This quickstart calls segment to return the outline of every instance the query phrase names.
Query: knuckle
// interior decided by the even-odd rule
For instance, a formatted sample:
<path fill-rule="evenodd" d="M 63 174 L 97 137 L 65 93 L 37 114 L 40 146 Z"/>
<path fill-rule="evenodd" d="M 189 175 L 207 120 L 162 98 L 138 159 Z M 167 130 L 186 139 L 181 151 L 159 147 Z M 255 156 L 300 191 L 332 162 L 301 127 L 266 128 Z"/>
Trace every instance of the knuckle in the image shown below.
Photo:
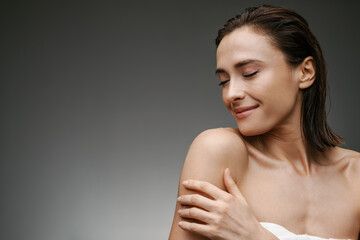
<path fill-rule="evenodd" d="M 214 225 L 216 226 L 211 227 L 209 231 L 212 236 L 218 236 L 219 234 L 219 230 L 218 226 Z"/>
<path fill-rule="evenodd" d="M 220 205 L 219 204 L 218 212 L 222 215 L 223 215 L 228 211 L 229 207 L 229 205 L 225 203 L 224 203 Z"/>
<path fill-rule="evenodd" d="M 192 197 L 191 195 L 190 202 L 193 203 L 198 203 L 199 201 L 199 195 L 193 195 Z"/>
<path fill-rule="evenodd" d="M 205 188 L 205 183 L 201 182 L 203 183 L 199 183 L 199 187 L 201 190 L 205 190 L 206 186 Z"/>
<path fill-rule="evenodd" d="M 190 208 L 189 211 L 189 216 L 194 217 L 196 216 L 196 209 L 194 208 Z"/>
<path fill-rule="evenodd" d="M 217 217 L 213 219 L 213 224 L 214 226 L 218 226 L 220 223 L 220 217 Z"/>
<path fill-rule="evenodd" d="M 231 195 L 225 195 L 224 197 L 224 201 L 227 202 L 231 201 L 232 197 Z"/>
<path fill-rule="evenodd" d="M 208 188 L 208 184 L 206 182 L 203 182 L 199 183 L 199 188 L 204 191 L 206 191 Z"/>
<path fill-rule="evenodd" d="M 196 232 L 196 225 L 192 223 L 190 223 L 189 226 L 189 230 L 194 232 L 195 230 Z"/>
<path fill-rule="evenodd" d="M 218 209 L 217 209 L 219 214 L 223 214 L 225 209 L 224 204 L 220 204 L 218 207 Z"/>

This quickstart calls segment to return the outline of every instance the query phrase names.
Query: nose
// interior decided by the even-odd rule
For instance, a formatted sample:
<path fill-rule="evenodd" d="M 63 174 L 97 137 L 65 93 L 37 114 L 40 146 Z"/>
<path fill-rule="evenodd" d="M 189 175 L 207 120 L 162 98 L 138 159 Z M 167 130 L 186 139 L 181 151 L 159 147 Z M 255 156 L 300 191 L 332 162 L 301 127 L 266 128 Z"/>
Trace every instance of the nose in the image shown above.
<path fill-rule="evenodd" d="M 231 79 L 226 89 L 225 88 L 224 96 L 228 102 L 233 102 L 244 99 L 246 95 L 245 88 L 244 84 L 239 81 L 240 80 L 235 79 Z"/>

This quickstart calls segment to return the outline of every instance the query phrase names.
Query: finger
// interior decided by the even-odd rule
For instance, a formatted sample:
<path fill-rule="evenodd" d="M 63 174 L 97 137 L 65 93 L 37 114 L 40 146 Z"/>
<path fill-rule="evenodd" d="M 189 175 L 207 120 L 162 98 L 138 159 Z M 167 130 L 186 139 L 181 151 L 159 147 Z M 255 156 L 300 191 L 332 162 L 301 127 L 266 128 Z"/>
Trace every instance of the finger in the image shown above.
<path fill-rule="evenodd" d="M 241 193 L 236 184 L 231 176 L 230 170 L 227 167 L 224 172 L 224 184 L 226 188 L 229 193 L 236 197 L 243 198 L 242 194 Z"/>
<path fill-rule="evenodd" d="M 179 224 L 180 227 L 185 230 L 191 232 L 196 233 L 209 238 L 211 237 L 209 233 L 210 233 L 210 226 L 208 225 L 200 224 L 196 223 L 192 223 L 184 221 L 180 221 Z"/>
<path fill-rule="evenodd" d="M 187 218 L 194 219 L 201 221 L 205 223 L 211 223 L 213 218 L 211 213 L 199 208 L 193 207 L 192 208 L 182 209 L 178 210 L 179 215 L 183 218 Z"/>
<path fill-rule="evenodd" d="M 198 194 L 194 194 L 192 195 L 183 195 L 178 198 L 178 202 L 183 205 L 186 205 L 199 207 L 204 209 L 210 211 L 214 208 L 214 200 L 207 198 Z"/>
<path fill-rule="evenodd" d="M 205 181 L 193 180 L 187 180 L 183 182 L 184 187 L 204 193 L 215 199 L 218 199 L 225 194 L 227 194 L 228 193 L 220 189 L 212 184 Z"/>

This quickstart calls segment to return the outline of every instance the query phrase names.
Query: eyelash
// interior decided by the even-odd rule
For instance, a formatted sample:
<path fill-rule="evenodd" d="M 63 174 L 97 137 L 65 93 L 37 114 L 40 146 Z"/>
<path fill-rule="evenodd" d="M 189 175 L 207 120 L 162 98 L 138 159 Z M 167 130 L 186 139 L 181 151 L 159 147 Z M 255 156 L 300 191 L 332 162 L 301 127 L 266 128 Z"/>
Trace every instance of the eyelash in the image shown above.
<path fill-rule="evenodd" d="M 243 75 L 244 78 L 250 78 L 257 74 L 258 72 L 259 71 L 254 71 L 256 72 L 253 72 L 249 74 Z M 231 80 L 224 80 L 226 81 L 221 81 L 219 84 L 219 86 L 223 86 L 224 85 Z"/>
<path fill-rule="evenodd" d="M 257 74 L 259 72 L 257 71 L 254 72 L 246 75 L 242 75 L 244 76 L 242 77 L 249 78 Z"/>
<path fill-rule="evenodd" d="M 224 81 L 219 81 L 221 82 L 217 85 L 222 86 L 226 84 L 226 83 L 230 81 L 231 80 L 226 80 Z"/>

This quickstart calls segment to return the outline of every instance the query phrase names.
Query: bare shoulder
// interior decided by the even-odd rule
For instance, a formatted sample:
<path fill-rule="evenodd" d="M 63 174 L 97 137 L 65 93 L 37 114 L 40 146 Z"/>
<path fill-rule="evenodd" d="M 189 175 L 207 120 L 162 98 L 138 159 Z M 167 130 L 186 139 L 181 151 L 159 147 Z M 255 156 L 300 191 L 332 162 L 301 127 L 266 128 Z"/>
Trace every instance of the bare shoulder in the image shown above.
<path fill-rule="evenodd" d="M 359 177 L 359 181 L 360 179 L 360 153 L 349 149 L 342 148 L 338 148 L 340 152 L 342 157 L 341 158 L 347 162 L 349 167 L 348 170 L 350 175 L 354 175 L 358 177 Z"/>
<path fill-rule="evenodd" d="M 206 150 L 206 152 L 211 151 L 212 154 L 221 154 L 222 156 L 226 155 L 226 156 L 243 155 L 247 154 L 247 151 L 245 143 L 238 130 L 234 128 L 218 128 L 214 129 L 210 129 L 203 132 L 198 135 L 193 142 L 189 150 L 196 149 L 201 151 Z"/>
<path fill-rule="evenodd" d="M 248 153 L 243 139 L 237 129 L 231 128 L 218 128 L 207 130 L 199 134 L 194 140 L 190 147 L 184 163 L 182 175 L 185 178 L 189 177 L 212 182 L 219 187 L 221 187 L 223 170 L 228 167 L 232 173 L 233 177 L 236 178 L 239 173 L 239 170 L 243 169 L 246 165 Z"/>
<path fill-rule="evenodd" d="M 359 185 L 360 183 L 360 153 L 352 150 L 347 149 L 343 149 L 344 152 L 346 157 L 349 161 L 350 166 L 349 169 L 349 175 L 350 179 L 356 181 Z M 360 193 L 360 188 L 356 187 L 359 189 L 359 195 Z M 357 186 L 359 186 L 358 184 Z"/>
<path fill-rule="evenodd" d="M 241 136 L 238 130 L 234 128 L 218 128 L 206 130 L 199 134 L 195 139 L 191 147 L 202 147 L 200 148 L 214 147 L 214 151 L 221 153 L 226 153 L 227 151 L 231 151 L 231 153 L 239 153 L 238 150 L 245 151 L 246 149 L 243 138 Z"/>
<path fill-rule="evenodd" d="M 349 181 L 349 182 L 353 187 L 354 191 L 360 201 L 360 187 L 359 189 L 360 181 L 360 153 L 352 150 L 343 148 L 339 148 L 339 152 L 340 151 L 342 156 L 342 160 L 347 163 L 347 167 L 345 173 L 346 176 Z M 359 212 L 360 210 L 360 203 L 359 205 Z"/>
<path fill-rule="evenodd" d="M 247 149 L 241 136 L 237 129 L 227 128 L 218 128 L 204 131 L 197 136 L 192 143 L 189 149 L 186 157 L 183 166 L 179 181 L 178 192 L 178 196 L 192 194 L 200 194 L 202 193 L 192 191 L 185 188 L 182 184 L 183 181 L 189 179 L 199 180 L 208 182 L 223 190 L 226 189 L 223 182 L 223 174 L 225 169 L 229 168 L 232 176 L 236 182 L 238 176 L 240 176 L 247 166 Z M 180 239 L 197 240 L 206 238 L 184 231 L 178 225 L 178 223 L 181 219 L 177 213 L 177 212 L 181 207 L 177 202 L 172 227 L 169 238 L 171 240 Z"/>

